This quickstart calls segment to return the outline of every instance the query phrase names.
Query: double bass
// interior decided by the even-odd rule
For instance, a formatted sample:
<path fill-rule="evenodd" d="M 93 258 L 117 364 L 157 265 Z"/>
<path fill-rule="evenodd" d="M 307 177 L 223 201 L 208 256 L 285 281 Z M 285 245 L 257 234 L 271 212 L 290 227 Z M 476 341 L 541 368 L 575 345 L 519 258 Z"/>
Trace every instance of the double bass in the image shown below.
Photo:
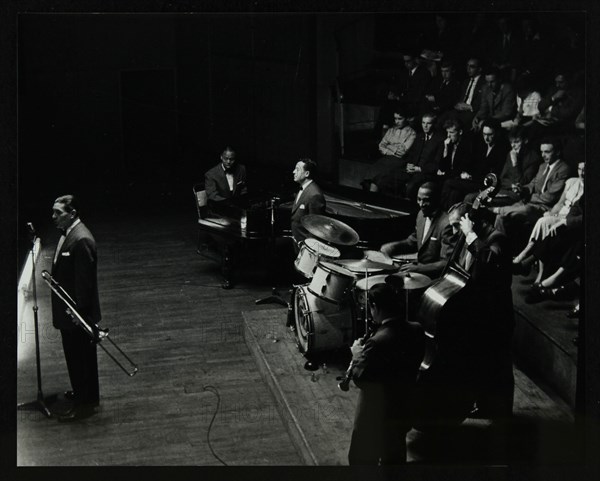
<path fill-rule="evenodd" d="M 437 323 L 443 314 L 444 308 L 450 300 L 463 290 L 470 278 L 469 274 L 458 262 L 458 256 L 462 252 L 466 237 L 461 233 L 444 269 L 440 278 L 431 285 L 423 294 L 417 313 L 417 318 L 424 328 L 426 339 L 426 349 L 424 358 L 421 365 L 420 370 L 425 372 L 431 365 L 436 355 L 436 344 L 435 339 Z M 489 203 L 498 190 L 498 183 L 496 174 L 490 173 L 484 178 L 484 188 L 477 196 L 470 211 L 470 217 L 474 217 L 481 206 Z"/>

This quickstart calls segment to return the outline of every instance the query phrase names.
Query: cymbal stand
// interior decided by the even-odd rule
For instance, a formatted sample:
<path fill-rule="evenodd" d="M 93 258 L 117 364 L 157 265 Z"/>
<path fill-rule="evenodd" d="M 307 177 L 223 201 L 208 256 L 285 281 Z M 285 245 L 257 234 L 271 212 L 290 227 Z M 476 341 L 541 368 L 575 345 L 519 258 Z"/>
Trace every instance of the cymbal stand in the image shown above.
<path fill-rule="evenodd" d="M 270 255 L 269 269 L 273 269 L 275 263 L 275 205 L 277 200 L 280 200 L 279 197 L 272 197 L 269 203 L 270 217 L 270 235 L 269 239 Z M 270 296 L 255 300 L 255 305 L 270 304 L 278 304 L 291 310 L 291 303 L 286 302 L 281 296 L 275 287 L 273 287 Z"/>
<path fill-rule="evenodd" d="M 56 399 L 57 395 L 52 395 L 47 398 L 44 397 L 42 387 L 42 380 L 39 341 L 39 333 L 38 310 L 36 282 L 36 261 L 35 250 L 37 237 L 32 224 L 28 223 L 28 228 L 32 238 L 31 257 L 32 272 L 31 274 L 33 307 L 35 347 L 36 361 L 37 387 L 37 400 L 17 405 L 17 410 L 29 411 L 38 410 L 49 419 L 53 415 L 48 408 L 46 402 L 51 403 Z"/>

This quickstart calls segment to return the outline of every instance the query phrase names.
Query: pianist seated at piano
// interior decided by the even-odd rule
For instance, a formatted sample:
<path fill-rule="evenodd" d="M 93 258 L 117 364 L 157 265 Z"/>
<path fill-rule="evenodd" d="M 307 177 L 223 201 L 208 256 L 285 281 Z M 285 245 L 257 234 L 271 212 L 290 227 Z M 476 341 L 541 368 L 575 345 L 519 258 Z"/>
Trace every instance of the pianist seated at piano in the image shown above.
<path fill-rule="evenodd" d="M 417 199 L 420 209 L 417 215 L 415 229 L 411 235 L 403 240 L 386 243 L 382 245 L 380 250 L 385 254 L 393 258 L 416 252 L 416 262 L 403 264 L 400 271 L 421 273 L 433 278 L 439 277 L 453 248 L 455 240 L 448 218 L 448 214 L 441 208 L 440 188 L 435 182 L 426 182 L 418 190 Z"/>
<path fill-rule="evenodd" d="M 311 236 L 302 225 L 301 221 L 304 216 L 311 214 L 325 214 L 325 199 L 322 191 L 315 181 L 317 174 L 317 163 L 308 158 L 301 158 L 296 164 L 293 173 L 293 180 L 301 187 L 295 198 L 291 212 L 291 231 L 296 245 L 306 238 Z"/>
<path fill-rule="evenodd" d="M 245 194 L 247 193 L 246 178 L 246 171 L 245 166 L 236 162 L 236 152 L 229 146 L 225 148 L 220 157 L 221 162 L 217 165 L 205 173 L 205 188 L 207 197 L 209 201 L 220 201 Z"/>
<path fill-rule="evenodd" d="M 247 193 L 245 166 L 236 162 L 236 152 L 229 146 L 224 149 L 220 157 L 221 162 L 205 173 L 205 189 L 210 208 L 214 208 L 218 204 L 223 204 L 226 200 L 238 198 Z M 233 287 L 233 271 L 239 249 L 239 238 L 216 233 L 209 235 L 217 245 L 221 256 L 221 272 L 223 277 L 222 288 L 229 289 Z"/>

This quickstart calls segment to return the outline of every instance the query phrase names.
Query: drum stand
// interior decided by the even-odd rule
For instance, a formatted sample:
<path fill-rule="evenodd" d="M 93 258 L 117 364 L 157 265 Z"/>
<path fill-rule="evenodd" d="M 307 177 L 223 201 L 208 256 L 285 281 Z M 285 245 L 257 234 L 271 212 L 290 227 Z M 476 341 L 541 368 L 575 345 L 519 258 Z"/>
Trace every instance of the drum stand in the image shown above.
<path fill-rule="evenodd" d="M 37 383 L 37 400 L 17 405 L 17 410 L 30 411 L 38 410 L 49 419 L 52 415 L 51 411 L 47 408 L 47 403 L 53 403 L 57 397 L 55 394 L 45 398 L 42 389 L 42 381 L 40 355 L 39 342 L 38 312 L 36 282 L 35 255 L 36 234 L 30 222 L 28 225 L 32 239 L 31 255 L 32 265 L 32 288 L 34 325 L 35 347 L 36 361 Z"/>
<path fill-rule="evenodd" d="M 269 239 L 270 255 L 269 269 L 273 269 L 275 258 L 275 202 L 280 199 L 277 197 L 272 197 L 269 204 L 270 216 L 270 235 Z M 278 292 L 276 287 L 273 287 L 270 296 L 255 300 L 255 305 L 270 304 L 278 304 L 291 310 L 291 302 L 289 303 L 284 300 Z"/>

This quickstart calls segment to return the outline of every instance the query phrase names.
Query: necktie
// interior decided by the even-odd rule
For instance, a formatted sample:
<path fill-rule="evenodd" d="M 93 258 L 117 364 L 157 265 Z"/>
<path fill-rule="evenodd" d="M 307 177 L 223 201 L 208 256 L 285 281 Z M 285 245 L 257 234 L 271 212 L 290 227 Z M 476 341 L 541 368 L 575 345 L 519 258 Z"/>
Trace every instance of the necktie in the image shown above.
<path fill-rule="evenodd" d="M 303 189 L 301 186 L 300 189 L 296 197 L 294 204 L 296 204 L 298 201 L 302 193 Z"/>
<path fill-rule="evenodd" d="M 470 95 L 470 93 L 474 83 L 474 78 L 472 77 L 468 85 L 464 99 L 465 104 L 467 102 L 468 102 Z"/>
<path fill-rule="evenodd" d="M 423 243 L 426 239 L 428 233 L 431 227 L 432 219 L 428 217 L 425 218 L 425 223 L 423 231 L 423 236 L 421 242 Z"/>
<path fill-rule="evenodd" d="M 544 174 L 544 181 L 541 189 L 541 193 L 544 193 L 546 189 L 546 187 L 548 180 L 550 170 L 550 166 L 548 165 L 545 170 L 543 176 Z"/>

